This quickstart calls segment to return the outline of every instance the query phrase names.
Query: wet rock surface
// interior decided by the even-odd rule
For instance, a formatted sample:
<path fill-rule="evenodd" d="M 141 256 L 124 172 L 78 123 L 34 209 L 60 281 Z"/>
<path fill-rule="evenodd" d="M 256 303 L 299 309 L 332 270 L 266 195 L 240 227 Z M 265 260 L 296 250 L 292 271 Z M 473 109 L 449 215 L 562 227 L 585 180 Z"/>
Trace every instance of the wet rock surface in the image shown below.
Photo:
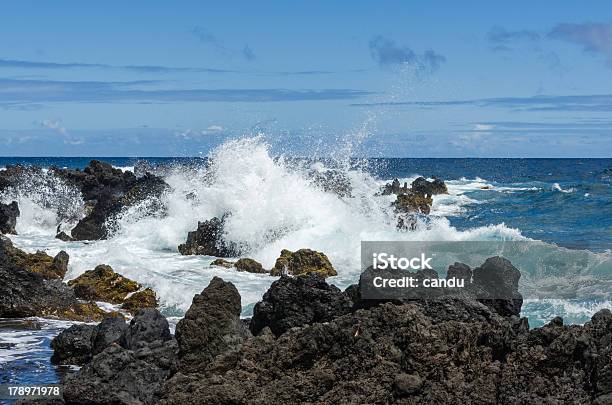
<path fill-rule="evenodd" d="M 237 252 L 223 240 L 223 232 L 224 218 L 215 218 L 202 222 L 198 222 L 197 230 L 189 232 L 185 243 L 178 246 L 179 252 L 183 255 L 206 255 L 220 257 L 235 257 Z"/>
<path fill-rule="evenodd" d="M 31 254 L 14 247 L 12 243 L 9 239 L 5 238 L 2 244 L 2 250 L 8 259 L 18 267 L 34 273 L 39 274 L 46 279 L 63 279 L 68 269 L 69 256 L 65 251 L 61 251 L 54 257 L 49 256 L 47 253 L 40 251 Z"/>
<path fill-rule="evenodd" d="M 264 274 L 268 272 L 262 267 L 261 263 L 249 258 L 242 258 L 234 263 L 234 267 L 235 267 L 237 271 L 241 271 L 246 272 L 258 274 Z"/>
<path fill-rule="evenodd" d="M 100 320 L 107 314 L 94 304 L 96 303 L 84 303 L 77 300 L 73 290 L 56 278 L 49 279 L 38 273 L 27 269 L 16 259 L 26 254 L 13 246 L 8 238 L 0 237 L 0 317 L 11 318 L 38 316 L 82 321 L 87 320 Z"/>
<path fill-rule="evenodd" d="M 122 309 L 134 314 L 141 309 L 148 308 L 156 308 L 158 304 L 156 292 L 149 288 L 134 293 L 127 297 L 124 301 L 121 307 Z"/>
<path fill-rule="evenodd" d="M 7 234 L 15 234 L 17 233 L 16 229 L 17 219 L 20 215 L 20 212 L 17 201 L 12 201 L 11 203 L 7 204 L 0 203 L 0 233 Z"/>
<path fill-rule="evenodd" d="M 103 301 L 115 304 L 119 304 L 123 303 L 128 294 L 137 292 L 141 287 L 137 282 L 124 277 L 113 271 L 112 267 L 105 265 L 99 265 L 93 270 L 87 271 L 76 278 L 68 282 L 68 285 L 72 287 L 77 297 L 88 300 Z"/>
<path fill-rule="evenodd" d="M 95 404 L 131 404 L 138 403 L 155 404 L 154 397 L 175 366 L 177 355 L 177 343 L 171 335 L 165 318 L 155 309 L 144 309 L 136 314 L 129 326 L 124 327 L 108 324 L 105 328 L 105 343 L 110 342 L 105 348 L 97 353 L 78 373 L 67 380 L 64 386 L 64 399 L 66 403 L 80 404 L 84 403 Z M 122 333 L 118 339 L 112 339 L 120 332 Z"/>
<path fill-rule="evenodd" d="M 76 240 L 97 240 L 107 238 L 110 231 L 107 227 L 107 223 L 117 215 L 125 208 L 150 198 L 159 198 L 169 187 L 162 178 L 148 173 L 138 178 L 131 172 L 114 168 L 109 163 L 92 160 L 84 170 L 74 169 L 64 169 L 53 167 L 49 170 L 54 175 L 80 190 L 86 205 L 90 208 L 87 213 L 72 230 L 70 237 Z"/>
<path fill-rule="evenodd" d="M 381 195 L 397 195 L 396 199 L 392 204 L 396 212 L 401 215 L 413 213 L 418 213 L 428 215 L 431 211 L 431 207 L 433 203 L 432 195 L 441 194 L 448 194 L 448 190 L 446 184 L 440 179 L 434 178 L 431 182 L 423 177 L 419 177 L 413 181 L 409 188 L 407 183 L 400 185 L 399 179 L 394 179 L 391 183 L 384 185 L 381 191 Z M 407 218 L 400 216 L 398 219 L 398 228 L 403 229 L 412 229 L 414 222 Z"/>
<path fill-rule="evenodd" d="M 283 249 L 279 258 L 276 260 L 274 268 L 271 270 L 270 275 L 275 276 L 279 276 L 285 274 L 297 276 L 301 275 L 305 275 L 309 273 L 316 273 L 323 277 L 335 276 L 338 274 L 325 254 L 309 249 L 300 249 L 295 252 Z"/>
<path fill-rule="evenodd" d="M 313 272 L 307 276 L 297 277 L 281 276 L 281 278 L 273 283 L 260 302 L 255 305 L 249 329 L 255 334 L 259 334 L 266 326 L 277 336 L 294 327 L 298 327 L 318 322 L 327 322 L 334 318 L 350 312 L 353 304 L 349 297 L 344 294 L 336 287 L 327 283 L 324 278 Z"/>
<path fill-rule="evenodd" d="M 120 344 L 111 344 L 93 358 L 65 386 L 66 403 L 258 404 L 277 403 L 416 403 L 429 404 L 452 403 L 569 403 L 606 404 L 612 392 L 610 378 L 612 366 L 612 312 L 600 310 L 583 326 L 565 326 L 560 318 L 541 328 L 529 330 L 526 319 L 504 312 L 468 297 L 442 297 L 432 300 L 380 302 L 359 306 L 360 298 L 354 286 L 343 293 L 314 274 L 306 277 L 283 277 L 274 283 L 258 306 L 266 307 L 266 317 L 257 309 L 250 326 L 259 332 L 251 337 L 240 320 L 240 296 L 232 284 L 215 277 L 206 289 L 195 297 L 191 308 L 177 326 L 175 341 L 152 311 L 139 323 L 153 326 L 133 328 L 153 333 L 133 334 L 135 341 L 119 339 Z M 517 277 L 513 269 L 497 257 L 472 270 L 459 264 L 451 266 L 457 274 L 466 276 L 475 272 L 480 288 L 488 287 L 492 269 L 501 269 L 501 282 L 513 284 Z"/>

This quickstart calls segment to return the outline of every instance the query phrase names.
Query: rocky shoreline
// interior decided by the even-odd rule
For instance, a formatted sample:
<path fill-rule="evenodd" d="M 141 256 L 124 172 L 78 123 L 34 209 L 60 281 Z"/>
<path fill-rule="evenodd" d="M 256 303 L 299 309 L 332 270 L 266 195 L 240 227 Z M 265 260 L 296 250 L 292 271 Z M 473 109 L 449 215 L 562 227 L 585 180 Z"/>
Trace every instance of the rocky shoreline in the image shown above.
<path fill-rule="evenodd" d="M 520 271 L 504 258 L 494 256 L 473 269 L 459 262 L 449 267 L 446 277 L 464 278 L 469 286 L 458 294 L 441 293 L 428 299 L 385 298 L 367 300 L 362 293 L 368 284 L 368 271 L 344 291 L 327 281 L 337 273 L 326 254 L 309 249 L 282 250 L 271 270 L 244 256 L 234 262 L 226 259 L 243 256 L 240 247 L 223 238 L 226 215 L 197 221 L 197 227 L 178 248 L 180 254 L 217 256 L 212 266 L 277 278 L 257 304 L 250 319 L 241 319 L 242 302 L 236 286 L 216 276 L 196 297 L 172 334 L 167 319 L 159 312 L 156 292 L 115 272 L 110 266 L 102 264 L 65 283 L 70 256 L 63 250 L 53 257 L 43 252 L 27 253 L 15 247 L 7 236 L 0 236 L 0 318 L 46 317 L 80 322 L 61 332 L 52 342 L 52 364 L 81 366 L 63 381 L 63 398 L 52 403 L 83 404 L 155 404 L 382 403 L 386 404 L 495 403 L 501 404 L 546 403 L 612 404 L 612 313 L 606 309 L 599 311 L 584 325 L 564 325 L 561 317 L 540 328 L 530 329 L 528 319 L 520 317 L 523 300 L 518 290 Z M 169 187 L 162 178 L 148 172 L 136 175 L 93 160 L 83 171 L 52 168 L 49 174 L 78 189 L 86 206 L 84 215 L 69 232 L 58 231 L 58 238 L 65 241 L 105 239 L 110 234 L 109 224 L 122 210 L 146 201 L 163 214 L 163 204 L 155 204 Z M 447 193 L 444 181 L 419 178 L 402 186 L 397 179 L 379 192 L 396 198 L 390 205 L 400 229 L 410 230 L 417 216 L 429 214 L 433 195 Z M 13 202 L 0 206 L 0 232 L 15 234 L 20 208 Z M 37 168 L 14 166 L 0 172 L 0 191 L 37 172 Z M 350 184 L 330 174 L 314 178 L 315 183 L 350 199 Z M 114 304 L 115 311 L 103 310 L 99 302 Z M 418 277 L 439 277 L 433 270 Z"/>
<path fill-rule="evenodd" d="M 314 272 L 304 276 L 283 276 L 273 284 L 255 308 L 252 319 L 241 319 L 241 298 L 234 285 L 217 277 L 197 296 L 171 336 L 167 322 L 156 309 L 145 309 L 138 312 L 129 324 L 119 318 L 110 318 L 97 325 L 76 325 L 64 331 L 53 341 L 54 361 L 60 364 L 81 364 L 83 368 L 64 382 L 64 402 L 70 404 L 142 403 L 146 404 L 337 403 L 563 403 L 608 404 L 612 398 L 612 312 L 600 310 L 583 326 L 566 326 L 558 317 L 542 328 L 529 329 L 527 318 L 519 318 L 520 305 L 509 314 L 507 305 L 465 298 L 446 297 L 430 300 L 413 300 L 386 302 L 364 302 L 354 293 L 356 285 L 343 292 Z M 499 271 L 490 265 L 487 271 Z"/>

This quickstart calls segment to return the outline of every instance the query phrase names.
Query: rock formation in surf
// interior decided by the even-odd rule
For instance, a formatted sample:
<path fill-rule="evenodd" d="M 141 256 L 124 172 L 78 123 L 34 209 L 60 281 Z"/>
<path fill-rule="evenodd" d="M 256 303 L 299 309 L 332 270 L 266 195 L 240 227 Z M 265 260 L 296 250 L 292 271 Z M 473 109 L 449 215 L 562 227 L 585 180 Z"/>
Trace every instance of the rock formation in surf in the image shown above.
<path fill-rule="evenodd" d="M 335 276 L 338 274 L 325 254 L 309 249 L 300 249 L 294 252 L 283 249 L 279 258 L 276 259 L 275 265 L 270 274 L 273 276 L 278 276 L 285 274 L 296 276 L 303 275 L 310 273 L 316 273 L 324 277 Z"/>
<path fill-rule="evenodd" d="M 17 234 L 16 227 L 17 219 L 20 215 L 20 212 L 17 201 L 13 201 L 9 204 L 0 203 L 0 234 Z"/>
<path fill-rule="evenodd" d="M 224 241 L 223 236 L 223 229 L 225 217 L 220 218 L 214 217 L 212 219 L 198 223 L 197 229 L 188 233 L 186 242 L 178 246 L 179 252 L 183 255 L 206 255 L 220 257 L 232 257 L 237 255 L 236 250 L 229 244 Z"/>

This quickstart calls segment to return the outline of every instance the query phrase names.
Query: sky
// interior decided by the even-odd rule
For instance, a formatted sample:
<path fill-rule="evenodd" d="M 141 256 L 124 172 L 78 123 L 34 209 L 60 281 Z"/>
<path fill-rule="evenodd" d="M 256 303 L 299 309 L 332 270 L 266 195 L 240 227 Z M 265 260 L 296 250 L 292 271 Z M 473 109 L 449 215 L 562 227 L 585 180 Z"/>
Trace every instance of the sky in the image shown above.
<path fill-rule="evenodd" d="M 93 2 L 71 1 L 38 2 L 24 0 L 3 3 L 0 26 L 0 156 L 200 156 L 229 139 L 261 134 L 275 153 L 303 156 L 343 153 L 376 157 L 612 157 L 612 3 L 608 1 L 468 1 L 274 1 L 242 2 L 167 1 Z"/>

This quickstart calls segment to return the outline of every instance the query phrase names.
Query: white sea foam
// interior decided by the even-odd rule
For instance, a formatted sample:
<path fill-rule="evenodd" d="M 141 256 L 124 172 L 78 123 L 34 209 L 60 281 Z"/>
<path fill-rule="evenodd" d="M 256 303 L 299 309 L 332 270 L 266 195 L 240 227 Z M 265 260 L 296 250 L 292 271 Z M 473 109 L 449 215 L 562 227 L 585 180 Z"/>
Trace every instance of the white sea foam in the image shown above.
<path fill-rule="evenodd" d="M 576 191 L 576 189 L 574 188 L 564 189 L 558 184 L 560 183 L 554 183 L 552 187 L 553 192 L 554 191 L 558 191 L 564 193 L 572 193 Z"/>
<path fill-rule="evenodd" d="M 424 241 L 513 240 L 527 240 L 519 231 L 502 224 L 479 227 L 463 231 L 455 229 L 446 217 L 459 214 L 470 205 L 479 202 L 466 194 L 490 184 L 482 179 L 466 179 L 448 182 L 449 195 L 435 196 L 430 220 L 419 222 L 416 230 L 408 232 L 396 229 L 397 220 L 390 206 L 393 196 L 377 196 L 382 184 L 363 171 L 342 169 L 352 188 L 351 197 L 342 197 L 324 190 L 309 174 L 312 170 L 323 171 L 330 169 L 322 162 L 302 167 L 294 162 L 271 156 L 267 145 L 258 137 L 227 142 L 210 154 L 210 166 L 196 169 L 175 168 L 165 179 L 172 189 L 162 197 L 166 215 L 150 215 L 146 202 L 125 211 L 117 221 L 114 235 L 108 240 L 89 243 L 64 242 L 54 239 L 53 216 L 45 217 L 23 199 L 26 214 L 19 220 L 20 235 L 12 237 L 17 245 L 29 251 L 45 249 L 52 255 L 63 249 L 70 254 L 68 280 L 101 263 L 109 264 L 118 272 L 156 290 L 167 313 L 179 315 L 189 307 L 193 295 L 201 291 L 214 276 L 220 276 L 236 285 L 242 296 L 243 307 L 256 302 L 275 279 L 271 277 L 209 266 L 212 257 L 178 255 L 177 246 L 184 242 L 188 231 L 195 229 L 197 222 L 231 213 L 226 219 L 225 239 L 243 247 L 245 255 L 261 262 L 265 268 L 271 268 L 282 249 L 312 248 L 327 254 L 339 273 L 331 282 L 343 287 L 357 280 L 360 269 L 360 242 L 364 240 L 394 241 L 399 240 Z M 48 213 L 54 211 L 36 200 L 33 205 Z M 401 179 L 410 183 L 414 178 Z M 75 200 L 73 205 L 83 204 Z"/>

